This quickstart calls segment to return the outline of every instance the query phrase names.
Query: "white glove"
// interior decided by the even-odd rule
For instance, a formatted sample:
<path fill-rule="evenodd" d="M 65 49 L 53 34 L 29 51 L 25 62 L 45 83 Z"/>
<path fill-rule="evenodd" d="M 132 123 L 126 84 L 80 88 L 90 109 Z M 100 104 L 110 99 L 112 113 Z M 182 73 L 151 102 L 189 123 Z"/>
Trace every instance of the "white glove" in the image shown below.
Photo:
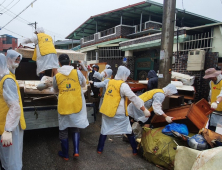
<path fill-rule="evenodd" d="M 89 81 L 90 84 L 93 84 L 93 81 Z"/>
<path fill-rule="evenodd" d="M 211 105 L 212 110 L 213 109 L 217 109 L 218 104 L 215 102 L 214 101 Z"/>
<path fill-rule="evenodd" d="M 145 116 L 146 117 L 150 117 L 151 113 L 150 115 L 150 111 L 148 111 L 145 107 L 145 110 L 143 112 Z"/>
<path fill-rule="evenodd" d="M 5 147 L 12 145 L 12 134 L 13 133 L 4 131 L 1 137 L 1 142 L 4 148 Z"/>
<path fill-rule="evenodd" d="M 173 122 L 172 119 L 173 117 L 168 116 L 165 118 L 168 123 L 172 123 Z"/>

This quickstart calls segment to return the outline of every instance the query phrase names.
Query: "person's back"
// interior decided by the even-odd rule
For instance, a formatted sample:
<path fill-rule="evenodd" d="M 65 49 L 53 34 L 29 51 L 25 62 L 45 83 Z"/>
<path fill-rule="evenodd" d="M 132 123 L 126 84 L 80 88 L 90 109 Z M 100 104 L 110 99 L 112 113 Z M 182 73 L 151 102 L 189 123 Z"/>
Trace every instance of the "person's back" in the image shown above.
<path fill-rule="evenodd" d="M 154 89 L 156 89 L 158 86 L 158 78 L 155 71 L 154 70 L 150 70 L 148 73 L 148 80 L 147 91 Z"/>

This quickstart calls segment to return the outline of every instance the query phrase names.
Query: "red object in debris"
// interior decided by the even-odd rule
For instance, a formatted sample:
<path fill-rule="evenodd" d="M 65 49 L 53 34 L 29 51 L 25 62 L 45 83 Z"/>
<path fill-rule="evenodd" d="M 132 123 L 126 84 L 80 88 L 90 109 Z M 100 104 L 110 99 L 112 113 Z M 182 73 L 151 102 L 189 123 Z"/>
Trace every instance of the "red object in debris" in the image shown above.
<path fill-rule="evenodd" d="M 144 87 L 131 87 L 131 89 L 133 92 L 140 91 L 144 89 Z"/>

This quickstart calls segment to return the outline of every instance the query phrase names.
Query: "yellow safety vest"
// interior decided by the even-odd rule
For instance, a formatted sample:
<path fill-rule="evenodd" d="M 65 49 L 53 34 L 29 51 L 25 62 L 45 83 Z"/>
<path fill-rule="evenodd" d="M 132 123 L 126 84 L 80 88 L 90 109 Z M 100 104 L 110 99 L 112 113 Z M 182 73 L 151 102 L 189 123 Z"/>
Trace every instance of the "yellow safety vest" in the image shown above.
<path fill-rule="evenodd" d="M 104 95 L 104 99 L 100 109 L 100 112 L 105 115 L 109 117 L 114 117 L 116 113 L 118 107 L 121 99 L 120 90 L 121 84 L 125 82 L 121 80 L 111 80 L 108 82 L 108 86 Z M 125 104 L 124 102 L 125 108 L 125 115 L 128 116 L 127 107 L 127 99 L 125 96 Z"/>
<path fill-rule="evenodd" d="M 44 33 L 38 33 L 37 35 L 38 39 L 38 43 L 41 56 L 44 56 L 52 53 L 55 54 L 56 54 L 56 52 L 53 42 L 52 37 Z M 36 49 L 35 47 L 34 53 L 32 58 L 35 62 L 37 58 L 37 56 Z"/>
<path fill-rule="evenodd" d="M 68 76 L 62 75 L 64 74 L 58 73 L 56 75 L 56 79 L 59 91 L 58 102 L 58 110 L 59 114 L 63 115 L 67 115 L 80 112 L 82 108 L 82 99 L 81 88 L 78 77 L 77 70 L 75 69 L 74 68 Z"/>
<path fill-rule="evenodd" d="M 140 98 L 145 102 L 153 98 L 153 95 L 157 93 L 163 93 L 164 95 L 164 91 L 161 89 L 154 89 L 149 91 L 148 91 L 139 96 L 139 98 Z M 150 112 L 153 111 L 153 107 L 149 107 L 151 108 L 147 108 Z"/>
<path fill-rule="evenodd" d="M 222 82 L 221 80 L 218 84 L 214 84 L 213 80 L 212 82 L 211 80 L 211 104 L 217 100 L 217 96 L 219 95 L 221 90 L 222 90 Z M 218 104 L 216 111 L 222 111 L 222 102 Z"/>
<path fill-rule="evenodd" d="M 0 112 L 0 134 L 1 136 L 4 131 L 6 120 L 6 118 L 9 108 L 3 97 L 3 85 L 5 80 L 9 78 L 9 79 L 13 79 L 15 81 L 17 88 L 17 90 L 19 98 L 19 104 L 21 109 L 20 122 L 21 127 L 23 130 L 26 129 L 26 124 L 24 116 L 22 101 L 21 97 L 20 90 L 19 86 L 15 78 L 14 78 L 10 75 L 5 75 L 0 82 L 0 109 L 1 107 Z"/>

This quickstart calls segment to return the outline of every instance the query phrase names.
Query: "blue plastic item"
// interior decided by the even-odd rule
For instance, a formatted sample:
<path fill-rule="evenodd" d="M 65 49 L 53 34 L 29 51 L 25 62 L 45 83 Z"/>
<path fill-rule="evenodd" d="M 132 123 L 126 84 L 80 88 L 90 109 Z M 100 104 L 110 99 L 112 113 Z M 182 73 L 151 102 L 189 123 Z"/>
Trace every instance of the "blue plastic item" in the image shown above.
<path fill-rule="evenodd" d="M 187 142 L 188 142 L 189 147 L 193 148 L 194 149 L 200 150 L 204 150 L 208 148 L 208 145 L 206 141 L 203 137 L 202 135 L 198 134 L 195 135 L 189 138 Z"/>
<path fill-rule="evenodd" d="M 172 132 L 172 130 L 177 132 L 179 133 L 187 136 L 189 133 L 187 126 L 185 124 L 171 123 L 172 124 L 168 124 L 162 131 L 163 134 L 171 136 L 174 136 Z"/>

